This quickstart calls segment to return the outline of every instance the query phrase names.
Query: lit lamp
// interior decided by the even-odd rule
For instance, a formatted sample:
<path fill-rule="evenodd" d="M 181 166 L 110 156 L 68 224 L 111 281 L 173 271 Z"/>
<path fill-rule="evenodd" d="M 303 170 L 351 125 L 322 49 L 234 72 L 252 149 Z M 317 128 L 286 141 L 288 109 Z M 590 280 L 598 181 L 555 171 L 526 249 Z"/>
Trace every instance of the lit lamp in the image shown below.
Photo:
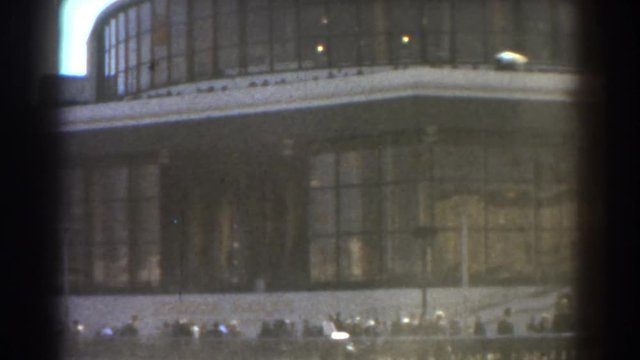
<path fill-rule="evenodd" d="M 401 41 L 403 44 L 407 44 L 411 41 L 411 37 L 409 35 L 406 34 L 402 35 L 401 40 Z"/>
<path fill-rule="evenodd" d="M 316 46 L 316 52 L 319 54 L 323 53 L 325 51 L 325 47 L 324 44 L 321 43 Z"/>

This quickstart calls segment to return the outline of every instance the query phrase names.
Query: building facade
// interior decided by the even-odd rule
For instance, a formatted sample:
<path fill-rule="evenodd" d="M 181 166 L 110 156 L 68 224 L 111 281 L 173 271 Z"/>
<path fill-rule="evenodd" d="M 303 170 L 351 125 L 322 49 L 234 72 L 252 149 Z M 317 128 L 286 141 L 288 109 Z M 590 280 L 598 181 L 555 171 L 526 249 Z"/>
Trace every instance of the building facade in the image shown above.
<path fill-rule="evenodd" d="M 64 244 L 64 284 L 77 314 L 86 314 L 95 302 L 137 303 L 136 297 L 181 302 L 183 294 L 215 302 L 230 296 L 249 299 L 263 293 L 282 294 L 293 304 L 288 309 L 253 311 L 252 317 L 289 316 L 322 316 L 336 304 L 320 301 L 312 311 L 302 305 L 315 292 L 320 299 L 339 293 L 345 306 L 373 291 L 384 294 L 367 306 L 386 317 L 398 310 L 397 301 L 406 307 L 406 292 L 426 285 L 460 298 L 475 292 L 487 295 L 499 287 L 516 298 L 530 290 L 571 285 L 575 275 L 575 250 L 579 240 L 577 182 L 582 141 L 577 106 L 582 99 L 576 89 L 579 67 L 573 48 L 577 38 L 574 2 L 556 0 L 520 1 L 258 0 L 122 0 L 100 14 L 89 41 L 89 73 L 73 103 L 58 110 L 63 147 L 61 234 Z M 525 54 L 530 61 L 523 72 L 494 71 L 493 55 L 507 49 Z M 475 299 L 475 305 L 459 304 L 455 309 L 462 317 L 487 304 Z M 191 316 L 242 317 L 229 309 Z M 434 229 L 428 246 L 415 229 Z M 121 311 L 124 320 L 133 312 L 144 312 L 140 304 Z M 150 324 L 165 317 L 147 314 Z M 443 299 L 438 307 L 460 302 Z"/>

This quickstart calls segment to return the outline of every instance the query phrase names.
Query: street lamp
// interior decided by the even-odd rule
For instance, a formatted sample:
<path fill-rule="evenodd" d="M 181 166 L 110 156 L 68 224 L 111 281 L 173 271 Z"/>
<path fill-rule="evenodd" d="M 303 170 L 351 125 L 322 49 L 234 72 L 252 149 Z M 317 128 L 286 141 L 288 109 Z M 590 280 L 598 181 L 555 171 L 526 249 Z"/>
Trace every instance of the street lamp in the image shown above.
<path fill-rule="evenodd" d="M 414 229 L 413 234 L 414 238 L 421 239 L 421 248 L 422 252 L 421 256 L 422 268 L 422 279 L 421 283 L 422 287 L 421 291 L 422 295 L 421 308 L 421 320 L 425 318 L 427 313 L 427 285 L 428 281 L 427 256 L 435 241 L 435 237 L 437 233 L 437 229 L 435 227 L 427 226 L 419 226 Z"/>

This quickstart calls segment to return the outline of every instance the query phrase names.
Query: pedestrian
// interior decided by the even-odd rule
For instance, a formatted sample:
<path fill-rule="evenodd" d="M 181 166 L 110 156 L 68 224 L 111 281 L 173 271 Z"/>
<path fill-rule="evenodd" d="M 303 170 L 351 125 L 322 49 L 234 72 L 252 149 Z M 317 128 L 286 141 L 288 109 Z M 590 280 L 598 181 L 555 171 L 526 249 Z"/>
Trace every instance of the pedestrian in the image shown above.
<path fill-rule="evenodd" d="M 497 335 L 514 335 L 515 331 L 514 330 L 514 325 L 511 320 L 512 310 L 510 307 L 504 308 L 503 316 L 500 320 L 497 325 Z"/>
<path fill-rule="evenodd" d="M 484 324 L 480 315 L 476 315 L 473 330 L 473 335 L 475 336 L 479 336 L 483 337 L 486 336 L 486 328 Z"/>
<path fill-rule="evenodd" d="M 138 316 L 135 314 L 131 316 L 131 320 L 126 324 L 122 327 L 118 333 L 118 335 L 123 336 L 137 336 L 139 332 L 137 327 L 138 319 L 139 321 Z"/>

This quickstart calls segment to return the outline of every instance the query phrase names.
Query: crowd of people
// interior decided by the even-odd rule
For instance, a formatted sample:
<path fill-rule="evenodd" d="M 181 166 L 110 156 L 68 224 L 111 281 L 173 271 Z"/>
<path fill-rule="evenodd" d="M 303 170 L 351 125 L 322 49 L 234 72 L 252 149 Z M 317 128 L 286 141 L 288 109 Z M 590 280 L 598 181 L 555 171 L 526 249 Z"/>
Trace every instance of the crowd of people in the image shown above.
<path fill-rule="evenodd" d="M 329 336 L 336 331 L 349 334 L 351 338 L 387 336 L 470 336 L 483 337 L 488 335 L 489 331 L 481 316 L 475 315 L 472 326 L 465 327 L 459 319 L 447 317 L 444 311 L 436 310 L 432 317 L 422 316 L 397 316 L 395 320 L 387 322 L 376 317 L 366 318 L 355 316 L 343 319 L 340 312 L 328 315 L 326 320 L 319 323 L 314 323 L 303 319 L 301 331 L 297 331 L 295 322 L 283 319 L 262 322 L 258 335 L 260 339 L 287 338 L 317 338 Z M 171 323 L 165 320 L 158 332 L 164 336 L 184 337 L 238 338 L 243 336 L 237 321 L 214 321 L 208 324 L 204 323 L 197 324 L 186 319 L 178 319 Z M 555 333 L 563 333 L 576 331 L 571 298 L 568 294 L 560 294 L 556 300 L 553 316 L 545 313 L 538 317 L 532 316 L 526 327 L 527 334 Z M 139 316 L 133 315 L 129 321 L 120 327 L 114 328 L 106 325 L 98 330 L 95 335 L 99 337 L 109 337 L 113 336 L 130 337 L 139 335 Z M 513 311 L 512 307 L 506 307 L 500 319 L 495 325 L 495 335 L 502 336 L 514 335 L 517 333 L 512 319 Z M 74 320 L 71 327 L 71 335 L 78 336 L 85 333 L 85 328 L 79 321 Z"/>

